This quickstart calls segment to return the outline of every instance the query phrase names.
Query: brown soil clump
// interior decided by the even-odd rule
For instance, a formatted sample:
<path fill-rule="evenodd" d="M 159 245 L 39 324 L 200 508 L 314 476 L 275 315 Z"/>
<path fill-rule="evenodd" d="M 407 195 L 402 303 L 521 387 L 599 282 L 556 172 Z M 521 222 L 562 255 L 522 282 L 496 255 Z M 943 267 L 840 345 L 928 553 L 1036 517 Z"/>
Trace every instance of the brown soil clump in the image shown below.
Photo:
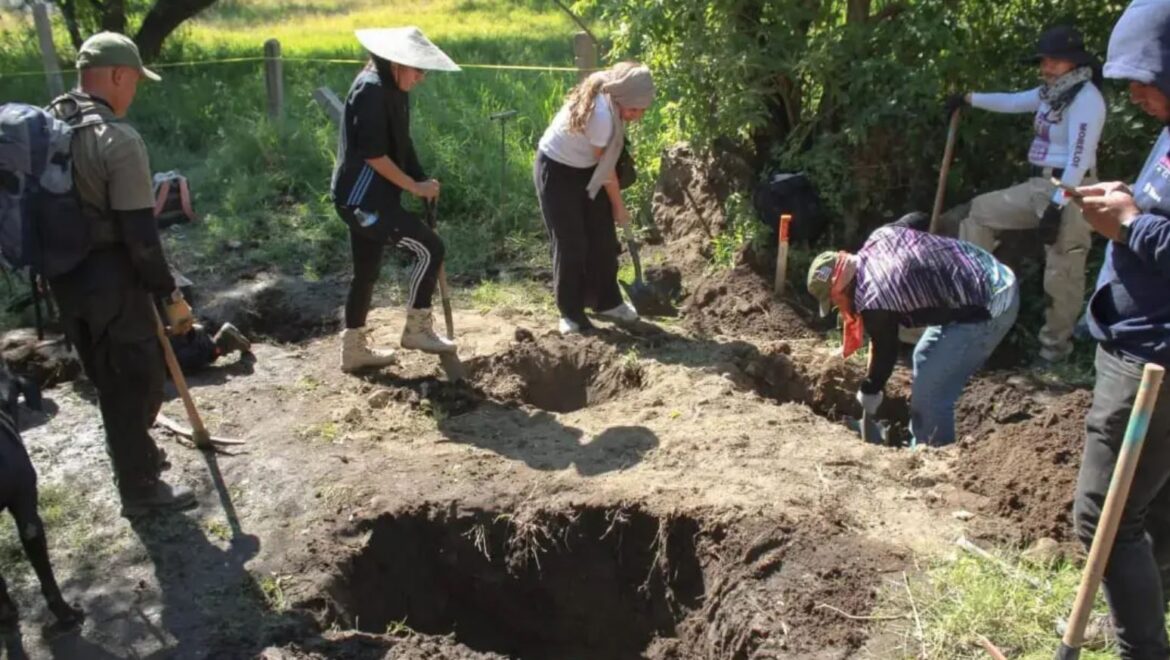
<path fill-rule="evenodd" d="M 1044 536 L 1065 542 L 1074 538 L 1071 514 L 1074 490 L 1084 441 L 1084 419 L 1093 398 L 1089 390 L 1077 390 L 1043 402 L 1025 386 L 984 379 L 975 383 L 962 399 L 960 421 L 964 439 L 960 445 L 955 474 L 963 487 L 990 498 L 989 511 L 1015 524 L 1013 541 L 1026 544 Z"/>
<path fill-rule="evenodd" d="M 802 316 L 787 303 L 775 301 L 771 293 L 771 284 L 745 264 L 736 268 L 711 274 L 696 285 L 682 310 L 689 323 L 701 334 L 710 335 L 761 337 L 769 339 L 790 339 L 809 338 L 817 336 Z"/>
<path fill-rule="evenodd" d="M 81 363 L 75 352 L 69 348 L 62 335 L 46 334 L 45 340 L 38 340 L 35 330 L 28 328 L 7 331 L 0 339 L 0 357 L 14 373 L 28 378 L 37 383 L 39 387 L 46 388 L 78 378 L 82 371 Z"/>

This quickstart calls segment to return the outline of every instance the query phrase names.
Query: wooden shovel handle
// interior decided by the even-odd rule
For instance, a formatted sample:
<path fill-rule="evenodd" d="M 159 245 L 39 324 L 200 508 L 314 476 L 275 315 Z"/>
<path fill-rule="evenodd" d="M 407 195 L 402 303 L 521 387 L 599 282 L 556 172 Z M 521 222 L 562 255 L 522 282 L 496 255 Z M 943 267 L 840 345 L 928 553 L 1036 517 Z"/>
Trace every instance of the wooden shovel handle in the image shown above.
<path fill-rule="evenodd" d="M 1146 364 L 1104 505 L 1066 631 L 1062 640 L 1065 647 L 1078 650 L 1084 643 L 1083 635 L 1090 615 L 1094 599 L 1106 568 L 1134 476 L 1152 413 L 1157 402 L 1164 374 L 1163 366 Z"/>
<path fill-rule="evenodd" d="M 940 170 L 938 184 L 931 217 L 930 228 L 930 234 L 937 234 L 939 230 L 939 222 L 945 197 L 946 183 L 954 152 L 960 115 L 960 111 L 956 110 L 951 116 L 943 159 Z"/>

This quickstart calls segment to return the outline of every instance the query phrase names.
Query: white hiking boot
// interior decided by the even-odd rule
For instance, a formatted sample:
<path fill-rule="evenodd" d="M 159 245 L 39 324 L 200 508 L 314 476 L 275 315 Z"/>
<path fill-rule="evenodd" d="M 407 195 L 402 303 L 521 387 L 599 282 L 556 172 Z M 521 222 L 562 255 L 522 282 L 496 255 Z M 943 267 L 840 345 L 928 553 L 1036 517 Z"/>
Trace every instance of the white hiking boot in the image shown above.
<path fill-rule="evenodd" d="M 378 368 L 395 364 L 399 361 L 393 351 L 383 351 L 373 350 L 368 347 L 366 334 L 364 328 L 343 329 L 341 337 L 341 354 L 340 365 L 343 372 L 351 373 L 365 369 Z"/>
<path fill-rule="evenodd" d="M 632 305 L 627 302 L 623 302 L 614 308 L 600 312 L 598 312 L 598 316 L 611 321 L 622 322 L 633 322 L 639 320 L 639 315 Z"/>
<path fill-rule="evenodd" d="M 447 353 L 456 353 L 457 347 L 455 343 L 444 337 L 437 335 L 433 328 L 433 322 L 432 309 L 415 309 L 408 309 L 406 323 L 401 340 L 401 346 L 405 349 L 412 349 L 434 354 Z"/>

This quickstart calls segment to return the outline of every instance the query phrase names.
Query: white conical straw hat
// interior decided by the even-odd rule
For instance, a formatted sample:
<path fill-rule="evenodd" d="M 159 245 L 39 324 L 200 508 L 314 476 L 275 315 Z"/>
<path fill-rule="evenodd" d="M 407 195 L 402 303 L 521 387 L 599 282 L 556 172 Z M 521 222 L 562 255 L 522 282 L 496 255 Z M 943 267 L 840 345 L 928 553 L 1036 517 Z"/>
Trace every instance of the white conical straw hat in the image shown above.
<path fill-rule="evenodd" d="M 425 37 L 420 29 L 414 26 L 404 27 L 364 29 L 354 31 L 358 40 L 371 54 L 389 61 L 419 69 L 443 71 L 461 71 L 460 67 L 438 47 Z"/>

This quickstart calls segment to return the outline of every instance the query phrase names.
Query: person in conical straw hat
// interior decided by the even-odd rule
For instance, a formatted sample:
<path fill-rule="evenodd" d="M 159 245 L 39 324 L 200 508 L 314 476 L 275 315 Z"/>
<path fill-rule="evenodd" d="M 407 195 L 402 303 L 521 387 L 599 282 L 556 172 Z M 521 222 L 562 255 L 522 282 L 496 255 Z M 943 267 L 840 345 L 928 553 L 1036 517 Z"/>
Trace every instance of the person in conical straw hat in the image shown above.
<path fill-rule="evenodd" d="M 386 245 L 411 253 L 415 260 L 409 281 L 406 324 L 400 346 L 432 353 L 453 353 L 457 348 L 451 340 L 436 334 L 433 328 L 432 299 L 445 249 L 443 242 L 421 218 L 403 208 L 401 201 L 403 191 L 430 202 L 438 199 L 441 183 L 425 174 L 411 139 L 409 92 L 424 81 L 428 71 L 457 71 L 461 70 L 445 53 L 425 37 L 416 26 L 357 30 L 355 35 L 370 55 L 368 64 L 357 75 L 347 95 L 330 191 L 338 213 L 350 230 L 354 274 L 345 307 L 345 328 L 342 333 L 341 367 L 346 373 L 395 363 L 394 352 L 370 349 L 366 334 L 366 320 Z"/>
<path fill-rule="evenodd" d="M 559 328 L 563 335 L 589 330 L 592 326 L 584 311 L 588 305 L 602 318 L 622 322 L 638 320 L 636 309 L 623 300 L 617 280 L 619 247 L 615 225 L 628 231 L 630 217 L 621 197 L 621 189 L 631 181 L 622 181 L 617 167 L 625 145 L 625 123 L 639 121 L 655 97 L 655 86 L 649 68 L 635 62 L 622 62 L 607 70 L 595 72 L 573 89 L 541 138 L 534 166 L 534 181 L 546 229 L 552 244 L 555 299 L 561 316 Z"/>

